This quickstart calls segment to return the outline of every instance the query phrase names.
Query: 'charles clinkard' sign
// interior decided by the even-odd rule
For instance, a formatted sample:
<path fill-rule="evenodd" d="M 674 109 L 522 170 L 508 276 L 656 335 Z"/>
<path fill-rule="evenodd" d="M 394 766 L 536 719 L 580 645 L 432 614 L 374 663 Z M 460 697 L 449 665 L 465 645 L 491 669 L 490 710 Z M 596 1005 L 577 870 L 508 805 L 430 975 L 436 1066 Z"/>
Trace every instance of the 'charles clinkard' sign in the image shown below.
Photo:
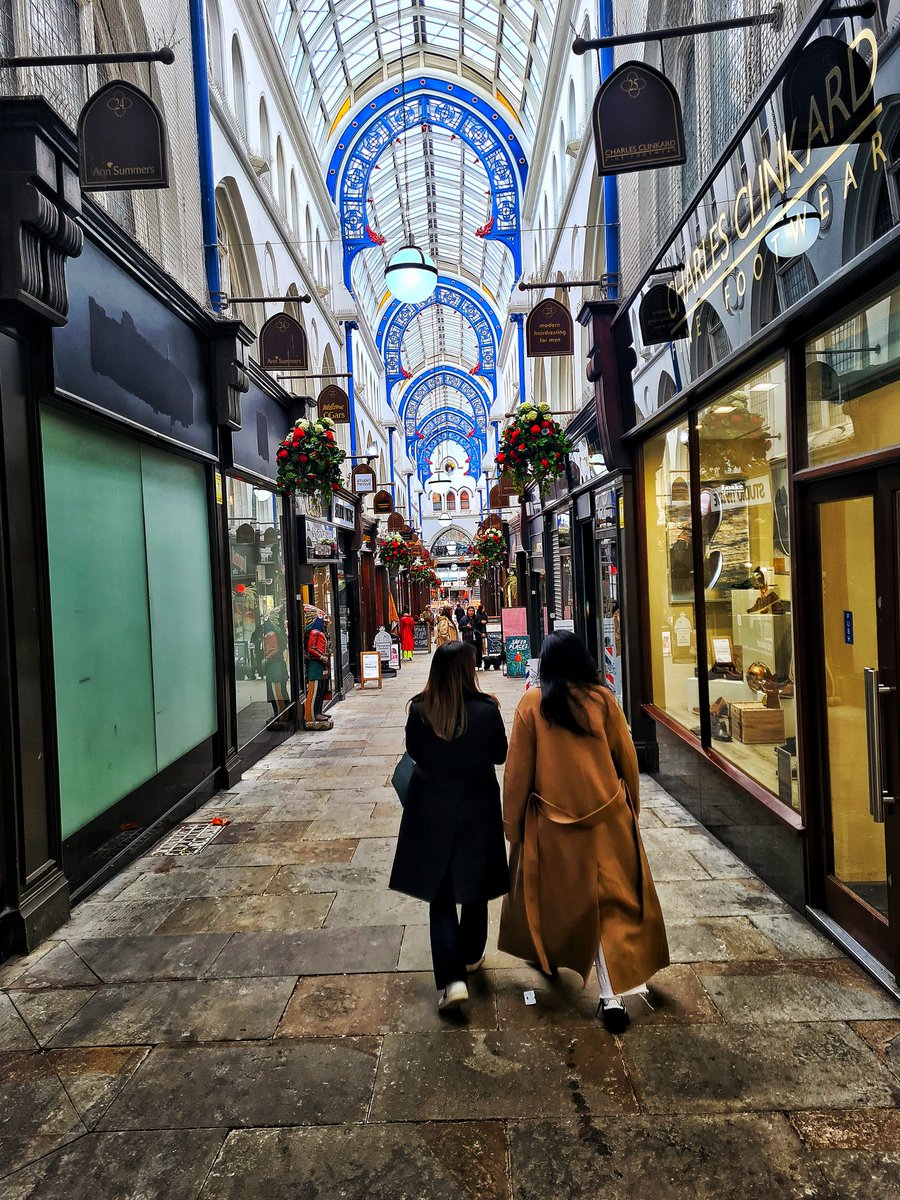
<path fill-rule="evenodd" d="M 844 46 L 845 70 L 833 63 L 831 80 L 824 94 L 830 99 L 823 110 L 820 95 L 811 93 L 805 122 L 807 138 L 801 145 L 795 139 L 800 117 L 795 116 L 792 127 L 779 136 L 769 154 L 744 173 L 743 180 L 727 202 L 707 203 L 700 209 L 707 221 L 699 238 L 684 248 L 683 266 L 672 277 L 672 316 L 684 305 L 687 337 L 700 335 L 698 307 L 704 302 L 720 300 L 728 313 L 740 308 L 752 281 L 760 281 L 770 262 L 797 256 L 799 245 L 813 232 L 830 228 L 836 201 L 845 201 L 860 188 L 862 171 L 878 174 L 887 168 L 888 160 L 877 122 L 884 105 L 872 101 L 878 62 L 878 48 L 873 32 L 863 28 L 849 46 Z M 833 131 L 839 118 L 848 137 L 840 145 L 832 146 Z M 858 52 L 862 46 L 870 53 L 867 64 Z M 868 143 L 861 159 L 857 154 L 859 142 Z M 865 63 L 866 77 L 860 75 L 860 63 Z M 816 222 L 811 232 L 807 227 L 810 221 Z"/>

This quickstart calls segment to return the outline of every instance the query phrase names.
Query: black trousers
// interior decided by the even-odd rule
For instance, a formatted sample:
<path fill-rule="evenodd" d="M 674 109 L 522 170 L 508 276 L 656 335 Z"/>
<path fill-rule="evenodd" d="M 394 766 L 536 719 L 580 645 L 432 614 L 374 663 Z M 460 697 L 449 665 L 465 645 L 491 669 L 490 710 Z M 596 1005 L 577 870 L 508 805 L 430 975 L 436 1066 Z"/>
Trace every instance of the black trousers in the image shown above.
<path fill-rule="evenodd" d="M 488 906 L 486 901 L 461 905 L 461 918 L 457 914 L 457 905 L 453 894 L 451 878 L 448 872 L 430 906 L 430 935 L 433 967 L 436 987 L 441 991 L 454 981 L 465 981 L 467 977 L 466 964 L 477 962 L 484 954 L 488 929 Z"/>

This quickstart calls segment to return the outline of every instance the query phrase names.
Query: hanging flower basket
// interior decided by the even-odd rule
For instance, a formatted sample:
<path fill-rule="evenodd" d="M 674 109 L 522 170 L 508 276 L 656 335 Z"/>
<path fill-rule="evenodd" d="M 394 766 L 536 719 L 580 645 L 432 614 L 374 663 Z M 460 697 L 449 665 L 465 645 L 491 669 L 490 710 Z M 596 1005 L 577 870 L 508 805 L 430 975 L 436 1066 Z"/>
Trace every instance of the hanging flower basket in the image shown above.
<path fill-rule="evenodd" d="M 412 563 L 412 553 L 407 543 L 395 535 L 380 542 L 380 562 L 390 570 L 399 570 L 410 567 Z"/>
<path fill-rule="evenodd" d="M 431 566 L 423 562 L 414 562 L 409 569 L 409 578 L 411 582 L 422 585 L 426 585 L 432 588 L 439 586 L 440 582 L 439 578 Z"/>
<path fill-rule="evenodd" d="M 769 467 L 767 456 L 773 443 L 763 417 L 750 411 L 745 402 L 735 397 L 729 399 L 728 411 L 718 413 L 714 408 L 705 412 L 699 424 L 699 460 L 701 471 L 705 476 L 740 475 L 746 476 Z"/>
<path fill-rule="evenodd" d="M 510 474 L 521 492 L 532 482 L 536 483 L 541 493 L 545 494 L 564 469 L 566 456 L 572 451 L 572 445 L 559 424 L 552 417 L 549 405 L 542 403 L 538 405 L 526 403 L 518 407 L 510 424 L 503 432 L 496 460 L 501 470 Z"/>
<path fill-rule="evenodd" d="M 325 509 L 331 503 L 332 495 L 342 484 L 341 466 L 345 458 L 345 453 L 336 442 L 333 420 L 324 417 L 315 421 L 300 419 L 281 443 L 276 455 L 278 465 L 276 481 L 277 490 L 283 494 L 318 498 Z"/>
<path fill-rule="evenodd" d="M 473 547 L 475 554 L 489 566 L 499 566 L 505 562 L 507 555 L 507 548 L 506 541 L 501 531 L 494 527 L 488 527 L 476 536 Z"/>
<path fill-rule="evenodd" d="M 482 558 L 476 556 L 471 559 L 468 567 L 466 576 L 467 584 L 470 588 L 475 586 L 479 581 L 488 577 L 491 569 L 489 564 Z"/>

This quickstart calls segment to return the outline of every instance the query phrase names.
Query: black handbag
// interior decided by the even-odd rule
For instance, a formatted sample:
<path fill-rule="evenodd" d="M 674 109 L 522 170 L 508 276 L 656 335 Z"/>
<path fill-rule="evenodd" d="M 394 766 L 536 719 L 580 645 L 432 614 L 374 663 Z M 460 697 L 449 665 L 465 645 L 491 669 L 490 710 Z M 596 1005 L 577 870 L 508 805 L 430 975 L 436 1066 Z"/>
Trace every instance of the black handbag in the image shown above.
<path fill-rule="evenodd" d="M 391 778 L 391 782 L 397 794 L 402 806 L 406 806 L 411 780 L 417 764 L 406 751 L 403 755 L 398 761 Z"/>

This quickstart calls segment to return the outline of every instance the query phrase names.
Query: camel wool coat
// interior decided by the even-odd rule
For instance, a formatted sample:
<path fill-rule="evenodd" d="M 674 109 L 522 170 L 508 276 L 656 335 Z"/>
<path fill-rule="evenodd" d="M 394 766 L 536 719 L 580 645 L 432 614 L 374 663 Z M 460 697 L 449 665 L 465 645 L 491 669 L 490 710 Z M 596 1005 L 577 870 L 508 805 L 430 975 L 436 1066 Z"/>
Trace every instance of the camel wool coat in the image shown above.
<path fill-rule="evenodd" d="M 611 691 L 600 686 L 578 690 L 592 735 L 580 737 L 543 719 L 540 688 L 527 691 L 515 713 L 504 779 L 504 829 L 511 846 L 511 890 L 502 907 L 499 948 L 522 959 L 540 962 L 545 971 L 561 966 L 577 971 L 586 982 L 598 949 L 602 947 L 612 987 L 618 993 L 640 986 L 670 962 L 664 921 L 638 829 L 639 779 L 637 757 L 623 713 Z"/>

